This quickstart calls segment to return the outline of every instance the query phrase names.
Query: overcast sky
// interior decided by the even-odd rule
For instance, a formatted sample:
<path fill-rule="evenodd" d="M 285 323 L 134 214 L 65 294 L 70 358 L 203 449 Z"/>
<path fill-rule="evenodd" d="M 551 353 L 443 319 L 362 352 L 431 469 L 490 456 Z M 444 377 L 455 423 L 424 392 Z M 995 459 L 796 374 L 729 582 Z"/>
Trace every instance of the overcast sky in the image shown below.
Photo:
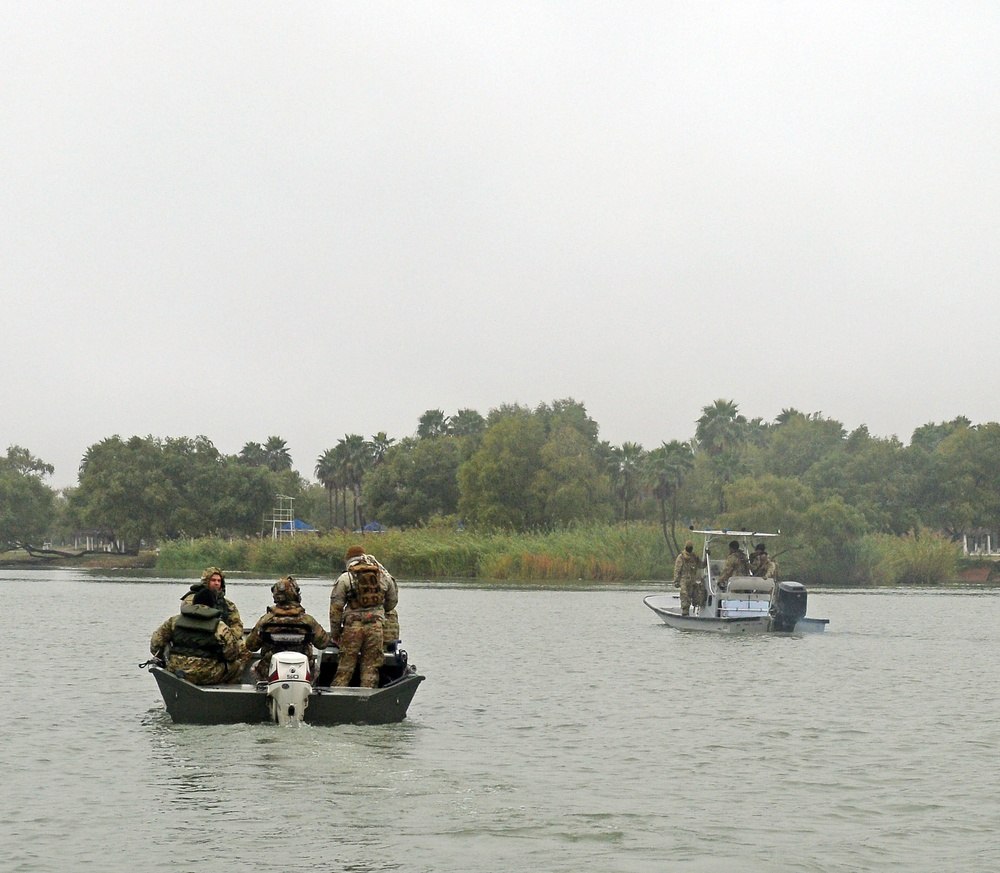
<path fill-rule="evenodd" d="M 613 444 L 691 438 L 702 407 L 718 398 L 735 399 L 744 415 L 770 420 L 789 406 L 908 441 L 915 426 L 965 415 L 975 422 L 997 421 L 1000 176 L 1000 6 L 985 2 L 830 2 L 150 3 L 0 2 L 0 450 L 18 443 L 55 466 L 54 487 L 73 484 L 85 448 L 111 435 L 206 436 L 225 454 L 277 434 L 288 442 L 296 469 L 311 477 L 317 456 L 347 433 L 411 435 L 422 412 L 577 399 Z"/>

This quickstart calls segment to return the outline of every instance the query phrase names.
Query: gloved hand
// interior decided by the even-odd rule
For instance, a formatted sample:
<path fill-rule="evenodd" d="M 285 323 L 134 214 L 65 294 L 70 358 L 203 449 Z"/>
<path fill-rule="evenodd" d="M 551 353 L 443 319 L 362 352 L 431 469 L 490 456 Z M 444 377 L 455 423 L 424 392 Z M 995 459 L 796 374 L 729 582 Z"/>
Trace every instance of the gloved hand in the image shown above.
<path fill-rule="evenodd" d="M 680 586 L 679 580 L 674 582 L 674 587 L 677 588 L 681 587 Z"/>

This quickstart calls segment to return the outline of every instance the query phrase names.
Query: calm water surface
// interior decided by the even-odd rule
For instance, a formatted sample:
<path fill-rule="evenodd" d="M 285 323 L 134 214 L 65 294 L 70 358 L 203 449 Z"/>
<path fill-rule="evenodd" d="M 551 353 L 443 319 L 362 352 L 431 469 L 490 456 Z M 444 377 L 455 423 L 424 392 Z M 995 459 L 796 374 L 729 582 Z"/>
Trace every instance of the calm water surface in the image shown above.
<path fill-rule="evenodd" d="M 0 572 L 4 716 L 0 733 L 0 869 L 7 871 L 160 871 L 270 868 L 339 871 L 928 871 L 1000 869 L 998 642 L 1000 595 L 997 591 L 813 592 L 809 614 L 832 619 L 826 635 L 727 639 L 670 630 L 641 601 L 663 585 L 566 589 L 401 583 L 400 616 L 410 658 L 426 677 L 403 724 L 377 727 L 174 726 L 166 715 L 152 677 L 138 669 L 154 627 L 174 612 L 189 580 L 54 571 Z M 232 578 L 228 590 L 249 626 L 269 603 L 269 580 Z M 326 624 L 331 580 L 303 580 L 304 606 Z M 23 608 L 38 603 L 38 619 Z"/>

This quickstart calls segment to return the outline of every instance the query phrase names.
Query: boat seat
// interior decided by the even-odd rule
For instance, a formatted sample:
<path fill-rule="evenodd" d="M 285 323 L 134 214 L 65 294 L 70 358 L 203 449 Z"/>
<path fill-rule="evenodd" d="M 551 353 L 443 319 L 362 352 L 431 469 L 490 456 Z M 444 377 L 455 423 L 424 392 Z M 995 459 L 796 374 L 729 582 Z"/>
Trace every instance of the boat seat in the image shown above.
<path fill-rule="evenodd" d="M 729 579 L 727 588 L 724 592 L 720 592 L 720 599 L 748 599 L 740 595 L 757 594 L 770 597 L 773 591 L 773 581 L 759 577 L 745 576 L 737 576 Z"/>

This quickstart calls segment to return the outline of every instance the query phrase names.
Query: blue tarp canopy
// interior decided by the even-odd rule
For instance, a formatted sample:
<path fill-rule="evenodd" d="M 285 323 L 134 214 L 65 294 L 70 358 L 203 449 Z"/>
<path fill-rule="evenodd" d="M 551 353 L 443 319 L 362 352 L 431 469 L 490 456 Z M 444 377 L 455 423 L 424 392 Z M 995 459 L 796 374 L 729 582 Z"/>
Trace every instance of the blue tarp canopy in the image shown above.
<path fill-rule="evenodd" d="M 298 519 L 294 519 L 293 521 L 284 523 L 281 525 L 280 530 L 285 531 L 316 531 L 316 528 Z"/>
<path fill-rule="evenodd" d="M 366 532 L 384 532 L 385 528 L 382 524 L 376 521 L 373 521 L 366 524 L 363 529 Z"/>

